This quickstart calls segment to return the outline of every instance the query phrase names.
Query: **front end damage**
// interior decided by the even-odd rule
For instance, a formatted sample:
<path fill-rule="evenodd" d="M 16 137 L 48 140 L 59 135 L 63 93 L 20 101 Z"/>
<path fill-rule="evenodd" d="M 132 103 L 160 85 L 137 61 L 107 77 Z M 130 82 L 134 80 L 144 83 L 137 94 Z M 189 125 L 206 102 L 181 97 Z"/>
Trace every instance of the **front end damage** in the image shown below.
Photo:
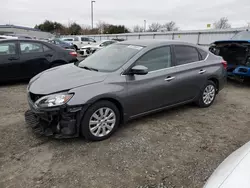
<path fill-rule="evenodd" d="M 228 65 L 227 69 L 228 77 L 236 77 L 242 79 L 246 79 L 250 78 L 250 43 L 247 41 L 222 41 L 220 42 L 216 42 L 211 45 L 209 49 L 210 51 L 216 55 L 221 56 L 222 56 L 224 60 L 226 60 Z"/>
<path fill-rule="evenodd" d="M 37 107 L 32 99 L 30 94 L 29 93 L 28 99 L 30 110 L 26 111 L 25 116 L 26 123 L 34 130 L 34 132 L 40 135 L 51 136 L 57 138 L 69 138 L 78 137 L 80 134 L 80 129 L 81 119 L 85 111 L 85 107 L 80 106 L 70 107 L 66 105 L 60 106 L 61 107 L 49 108 L 44 108 L 42 109 Z M 39 97 L 38 95 L 35 97 Z"/>

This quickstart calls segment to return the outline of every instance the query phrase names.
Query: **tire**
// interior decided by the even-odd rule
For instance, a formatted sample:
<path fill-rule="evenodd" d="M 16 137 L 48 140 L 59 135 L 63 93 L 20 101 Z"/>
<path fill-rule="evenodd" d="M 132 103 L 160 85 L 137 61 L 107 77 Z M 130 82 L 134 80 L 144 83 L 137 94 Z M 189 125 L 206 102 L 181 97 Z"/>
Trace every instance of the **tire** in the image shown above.
<path fill-rule="evenodd" d="M 213 81 L 209 80 L 208 80 L 204 87 L 202 89 L 199 95 L 198 100 L 196 103 L 200 108 L 204 108 L 208 107 L 212 105 L 216 97 L 216 85 Z M 204 96 L 206 95 L 207 97 Z M 209 91 L 209 95 L 208 93 Z"/>
<path fill-rule="evenodd" d="M 89 107 L 84 116 L 81 123 L 81 132 L 84 137 L 88 140 L 95 141 L 100 141 L 104 140 L 108 138 L 115 132 L 118 127 L 120 123 L 120 113 L 118 109 L 115 104 L 109 101 L 104 100 L 95 103 L 91 106 Z M 89 124 L 91 120 L 92 124 Z M 103 112 L 101 115 L 101 111 Z M 113 117 L 112 115 L 113 112 Z M 92 127 L 92 132 L 91 130 Z"/>

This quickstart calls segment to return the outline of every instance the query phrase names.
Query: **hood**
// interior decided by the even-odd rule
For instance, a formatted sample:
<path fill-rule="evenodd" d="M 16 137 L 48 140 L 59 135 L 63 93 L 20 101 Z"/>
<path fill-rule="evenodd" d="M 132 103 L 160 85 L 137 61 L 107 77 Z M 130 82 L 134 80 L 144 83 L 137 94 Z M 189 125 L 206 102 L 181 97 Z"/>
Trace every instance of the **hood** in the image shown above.
<path fill-rule="evenodd" d="M 34 94 L 38 94 L 45 95 L 58 92 L 63 91 L 82 86 L 96 83 L 101 82 L 106 78 L 107 74 L 107 73 L 98 72 L 86 70 L 78 67 L 73 64 L 68 64 L 62 66 L 56 67 L 45 71 L 32 78 L 28 87 L 28 90 Z"/>
<path fill-rule="evenodd" d="M 250 168 L 250 142 L 249 142 L 233 153 L 226 159 L 223 162 L 215 171 L 209 179 L 207 183 L 204 187 L 205 188 L 249 188 L 250 182 L 250 172 L 249 174 Z"/>
<path fill-rule="evenodd" d="M 216 41 L 212 44 L 217 44 L 230 43 L 242 43 L 240 44 L 245 43 L 250 43 L 250 40 L 219 40 L 221 41 Z"/>

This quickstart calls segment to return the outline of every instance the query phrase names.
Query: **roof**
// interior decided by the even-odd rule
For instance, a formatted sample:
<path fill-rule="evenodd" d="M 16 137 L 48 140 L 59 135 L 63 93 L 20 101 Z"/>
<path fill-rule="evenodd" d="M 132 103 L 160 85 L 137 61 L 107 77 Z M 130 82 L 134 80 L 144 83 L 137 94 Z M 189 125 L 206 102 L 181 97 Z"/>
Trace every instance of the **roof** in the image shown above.
<path fill-rule="evenodd" d="M 41 30 L 33 28 L 23 26 L 9 25 L 0 25 L 0 28 L 14 28 L 27 30 L 40 31 L 41 31 Z"/>
<path fill-rule="evenodd" d="M 142 46 L 147 46 L 145 47 L 151 46 L 151 47 L 164 45 L 177 44 L 186 44 L 194 46 L 195 45 L 187 42 L 178 41 L 176 40 L 170 40 L 154 39 L 145 39 L 141 40 L 139 39 L 137 40 L 131 40 L 120 42 L 118 43 L 121 44 L 128 44 Z"/>

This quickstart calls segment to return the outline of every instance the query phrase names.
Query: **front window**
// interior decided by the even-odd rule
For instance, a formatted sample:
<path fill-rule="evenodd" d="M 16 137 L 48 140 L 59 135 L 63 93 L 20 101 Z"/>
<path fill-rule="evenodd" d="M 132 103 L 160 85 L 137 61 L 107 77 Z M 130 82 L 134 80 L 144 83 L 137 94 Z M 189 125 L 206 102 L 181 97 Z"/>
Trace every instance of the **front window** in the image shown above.
<path fill-rule="evenodd" d="M 16 46 L 14 42 L 7 42 L 5 43 L 1 43 L 0 46 L 0 56 L 3 55 L 12 55 L 16 54 Z"/>
<path fill-rule="evenodd" d="M 143 66 L 147 67 L 149 72 L 151 71 L 160 70 L 166 68 L 171 67 L 171 50 L 169 46 L 164 46 L 166 47 L 160 47 L 152 50 L 147 53 L 140 58 L 135 64 L 136 65 L 143 65 Z"/>
<path fill-rule="evenodd" d="M 106 48 L 103 49 L 98 51 L 81 62 L 80 62 L 78 66 L 82 68 L 87 68 L 95 70 L 102 72 L 110 72 L 114 71 L 118 69 L 122 66 L 130 59 L 136 54 L 144 48 L 140 46 L 139 46 L 123 44 L 114 44 L 116 45 L 111 45 Z"/>
<path fill-rule="evenodd" d="M 244 32 L 240 32 L 233 36 L 232 39 L 235 40 L 250 40 L 250 32 L 248 31 L 242 31 Z"/>

